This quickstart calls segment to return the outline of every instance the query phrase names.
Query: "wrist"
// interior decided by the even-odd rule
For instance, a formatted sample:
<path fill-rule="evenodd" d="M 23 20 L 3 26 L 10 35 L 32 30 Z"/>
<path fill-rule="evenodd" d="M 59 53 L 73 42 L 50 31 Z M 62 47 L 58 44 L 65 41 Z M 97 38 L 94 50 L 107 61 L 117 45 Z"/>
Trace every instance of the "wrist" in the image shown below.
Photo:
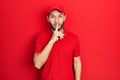
<path fill-rule="evenodd" d="M 49 44 L 54 44 L 56 42 L 52 40 L 51 41 L 50 39 Z"/>

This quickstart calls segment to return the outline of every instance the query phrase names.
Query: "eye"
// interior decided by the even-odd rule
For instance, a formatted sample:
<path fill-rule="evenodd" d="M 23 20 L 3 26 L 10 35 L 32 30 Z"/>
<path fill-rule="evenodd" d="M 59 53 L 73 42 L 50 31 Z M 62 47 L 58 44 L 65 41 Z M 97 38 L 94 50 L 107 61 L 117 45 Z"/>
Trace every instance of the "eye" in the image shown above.
<path fill-rule="evenodd" d="M 49 18 L 55 18 L 55 16 L 51 14 L 49 14 Z"/>
<path fill-rule="evenodd" d="M 53 18 L 56 17 L 52 15 L 48 17 Z"/>
<path fill-rule="evenodd" d="M 62 16 L 64 15 L 59 15 L 60 18 L 64 17 Z"/>

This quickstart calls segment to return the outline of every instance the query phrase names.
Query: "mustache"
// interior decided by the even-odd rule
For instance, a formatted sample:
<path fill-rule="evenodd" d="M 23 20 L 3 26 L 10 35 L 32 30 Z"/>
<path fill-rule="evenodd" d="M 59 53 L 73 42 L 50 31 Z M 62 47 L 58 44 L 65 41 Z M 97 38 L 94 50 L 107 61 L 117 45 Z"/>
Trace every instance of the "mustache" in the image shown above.
<path fill-rule="evenodd" d="M 53 31 L 55 31 L 55 29 L 49 21 L 50 26 Z M 63 23 L 59 29 L 57 30 L 59 31 L 63 28 L 64 22 Z"/>

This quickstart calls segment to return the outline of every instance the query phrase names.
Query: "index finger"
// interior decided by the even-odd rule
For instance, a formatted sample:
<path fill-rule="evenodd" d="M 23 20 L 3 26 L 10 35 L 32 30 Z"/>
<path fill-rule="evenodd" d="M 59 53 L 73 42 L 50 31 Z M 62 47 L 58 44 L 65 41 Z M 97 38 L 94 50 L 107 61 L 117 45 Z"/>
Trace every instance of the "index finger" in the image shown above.
<path fill-rule="evenodd" d="M 55 29 L 55 31 L 58 31 L 58 22 Z"/>

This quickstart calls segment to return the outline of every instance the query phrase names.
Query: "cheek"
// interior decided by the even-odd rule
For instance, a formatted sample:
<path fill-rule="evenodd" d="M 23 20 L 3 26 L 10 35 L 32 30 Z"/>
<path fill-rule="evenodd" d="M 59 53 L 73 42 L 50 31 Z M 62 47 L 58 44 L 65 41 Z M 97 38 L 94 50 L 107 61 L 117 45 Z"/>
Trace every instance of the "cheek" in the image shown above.
<path fill-rule="evenodd" d="M 62 19 L 59 19 L 59 22 L 62 24 L 64 21 L 63 17 Z"/>
<path fill-rule="evenodd" d="M 49 19 L 50 23 L 53 24 L 54 23 L 54 19 Z"/>

